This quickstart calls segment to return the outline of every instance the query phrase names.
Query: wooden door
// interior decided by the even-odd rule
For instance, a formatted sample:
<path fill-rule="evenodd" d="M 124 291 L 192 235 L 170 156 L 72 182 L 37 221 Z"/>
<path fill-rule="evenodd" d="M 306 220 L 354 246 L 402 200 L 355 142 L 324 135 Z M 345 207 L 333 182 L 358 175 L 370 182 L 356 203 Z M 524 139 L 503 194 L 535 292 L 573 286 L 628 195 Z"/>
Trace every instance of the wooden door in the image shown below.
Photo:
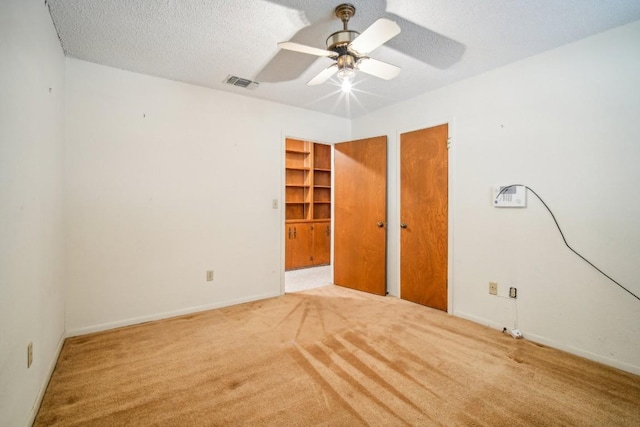
<path fill-rule="evenodd" d="M 448 125 L 444 125 L 402 134 L 400 139 L 401 183 L 401 208 L 400 213 L 401 225 L 401 298 L 442 310 L 447 311 L 448 231 Z"/>
<path fill-rule="evenodd" d="M 387 165 L 387 136 L 378 137 L 336 144 L 334 152 L 335 181 L 334 210 L 334 284 L 380 295 L 386 295 L 386 187 Z"/>
<path fill-rule="evenodd" d="M 311 250 L 312 250 L 310 228 L 309 224 L 303 223 L 288 223 L 285 228 L 286 237 L 285 254 L 285 270 L 299 268 L 312 265 Z"/>
<path fill-rule="evenodd" d="M 331 231 L 330 222 L 317 222 L 312 224 L 313 230 L 312 229 L 313 239 L 313 265 L 326 265 L 330 263 L 330 241 Z"/>

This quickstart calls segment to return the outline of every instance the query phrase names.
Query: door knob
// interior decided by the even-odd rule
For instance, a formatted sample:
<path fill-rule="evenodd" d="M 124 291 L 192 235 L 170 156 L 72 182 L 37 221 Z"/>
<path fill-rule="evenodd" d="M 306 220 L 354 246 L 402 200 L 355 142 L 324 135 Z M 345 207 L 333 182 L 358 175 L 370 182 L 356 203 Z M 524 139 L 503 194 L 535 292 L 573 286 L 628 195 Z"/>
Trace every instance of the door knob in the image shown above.
<path fill-rule="evenodd" d="M 400 226 L 401 228 L 405 229 L 407 228 L 407 224 L 405 223 L 401 223 Z"/>
<path fill-rule="evenodd" d="M 384 222 L 380 221 L 377 223 L 377 225 L 379 228 L 383 228 L 384 226 Z"/>

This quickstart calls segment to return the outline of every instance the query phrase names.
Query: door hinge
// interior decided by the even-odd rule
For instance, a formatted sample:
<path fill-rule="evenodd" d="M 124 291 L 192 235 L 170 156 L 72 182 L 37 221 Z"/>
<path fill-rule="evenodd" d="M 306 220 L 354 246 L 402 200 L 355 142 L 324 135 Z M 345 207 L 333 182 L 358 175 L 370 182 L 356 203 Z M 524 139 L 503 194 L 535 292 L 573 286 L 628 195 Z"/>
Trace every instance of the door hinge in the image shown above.
<path fill-rule="evenodd" d="M 451 145 L 451 137 L 448 137 L 447 140 L 447 149 L 450 149 Z"/>

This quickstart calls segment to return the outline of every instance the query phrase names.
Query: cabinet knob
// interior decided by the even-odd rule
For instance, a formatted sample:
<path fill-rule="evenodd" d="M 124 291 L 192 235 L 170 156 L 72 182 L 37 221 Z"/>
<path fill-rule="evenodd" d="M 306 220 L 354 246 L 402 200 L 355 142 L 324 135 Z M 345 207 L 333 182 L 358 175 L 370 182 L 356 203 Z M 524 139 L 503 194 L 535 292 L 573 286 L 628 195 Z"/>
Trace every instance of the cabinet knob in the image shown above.
<path fill-rule="evenodd" d="M 409 226 L 405 223 L 401 223 L 400 226 L 401 228 L 405 229 Z"/>
<path fill-rule="evenodd" d="M 384 226 L 384 222 L 380 221 L 377 223 L 377 225 L 379 228 L 383 228 Z"/>

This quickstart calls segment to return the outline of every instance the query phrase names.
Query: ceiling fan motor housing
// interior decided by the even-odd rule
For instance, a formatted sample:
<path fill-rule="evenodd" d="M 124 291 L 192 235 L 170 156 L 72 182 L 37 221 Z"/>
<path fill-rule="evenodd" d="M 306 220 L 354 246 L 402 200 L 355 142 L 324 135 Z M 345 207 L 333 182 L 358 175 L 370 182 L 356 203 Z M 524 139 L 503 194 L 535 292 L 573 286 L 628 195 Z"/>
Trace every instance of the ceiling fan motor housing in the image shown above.
<path fill-rule="evenodd" d="M 347 46 L 361 34 L 356 31 L 347 30 L 343 30 L 334 33 L 329 36 L 326 41 L 327 49 L 328 50 L 334 51 L 340 54 L 347 54 Z"/>

